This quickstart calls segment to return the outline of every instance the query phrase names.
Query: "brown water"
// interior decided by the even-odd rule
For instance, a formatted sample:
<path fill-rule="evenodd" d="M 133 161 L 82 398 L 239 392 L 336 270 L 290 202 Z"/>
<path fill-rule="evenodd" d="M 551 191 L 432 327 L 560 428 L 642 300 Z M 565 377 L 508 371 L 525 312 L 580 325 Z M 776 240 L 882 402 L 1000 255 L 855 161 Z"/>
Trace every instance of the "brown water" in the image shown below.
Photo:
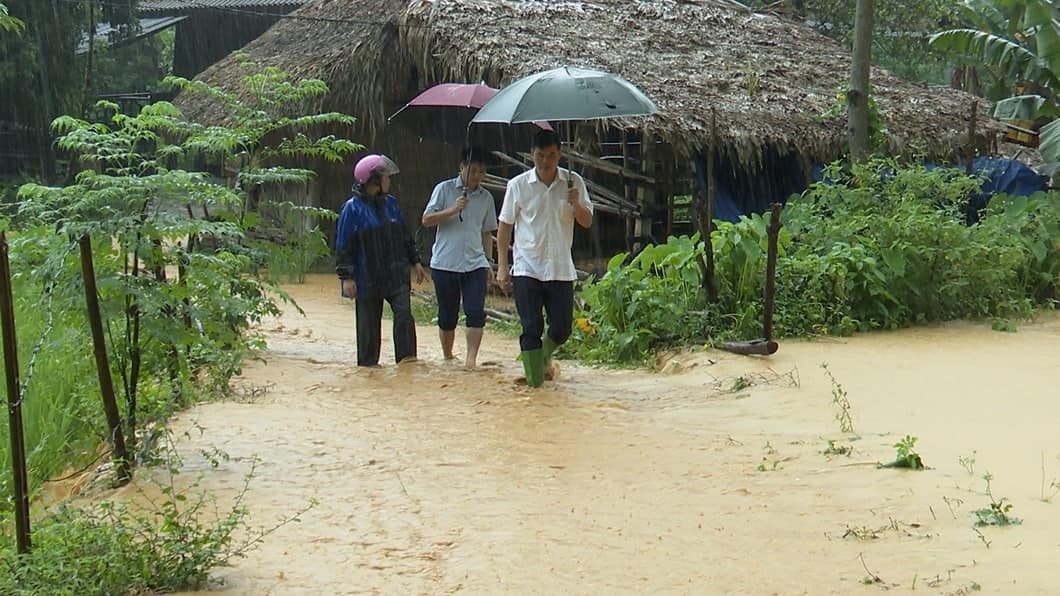
<path fill-rule="evenodd" d="M 247 496 L 252 526 L 269 526 L 315 499 L 318 504 L 216 577 L 230 594 L 779 594 L 938 593 L 1058 594 L 1060 589 L 1060 494 L 1049 484 L 1060 479 L 1060 315 L 1052 312 L 1010 334 L 968 323 L 818 341 L 783 341 L 779 353 L 764 359 L 711 351 L 680 353 L 660 363 L 660 372 L 601 370 L 565 362 L 561 379 L 537 391 L 511 384 L 519 369 L 516 340 L 486 333 L 478 373 L 441 361 L 435 328 L 419 329 L 421 362 L 366 370 L 355 368 L 353 306 L 338 298 L 330 275 L 288 289 L 306 311 L 305 318 L 292 312 L 266 324 L 270 347 L 264 362 L 250 362 L 235 383 L 242 399 L 199 406 L 181 415 L 175 426 L 190 472 L 203 472 L 201 486 L 225 501 L 238 492 L 255 454 L 260 459 Z M 975 528 L 973 510 L 990 505 L 983 474 L 989 472 L 994 498 L 1006 497 L 1022 525 Z M 894 443 L 908 434 L 919 438 L 916 448 L 930 469 L 920 472 L 876 468 L 875 463 L 895 459 Z M 824 363 L 847 392 L 856 436 L 841 433 Z M 215 470 L 196 453 L 215 446 L 233 458 Z M 823 454 L 830 438 L 854 447 L 849 457 Z M 384 337 L 383 360 L 393 358 L 388 336 Z"/>

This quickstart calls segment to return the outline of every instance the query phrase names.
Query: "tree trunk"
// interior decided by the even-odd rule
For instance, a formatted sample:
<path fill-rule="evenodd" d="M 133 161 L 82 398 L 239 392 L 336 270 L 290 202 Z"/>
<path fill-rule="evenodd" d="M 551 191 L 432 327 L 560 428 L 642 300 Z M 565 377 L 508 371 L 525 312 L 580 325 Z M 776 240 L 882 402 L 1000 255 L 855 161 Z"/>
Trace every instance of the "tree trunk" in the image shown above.
<path fill-rule="evenodd" d="M 855 19 L 855 25 L 850 88 L 847 94 L 849 147 L 851 156 L 855 161 L 862 161 L 868 157 L 870 149 L 868 124 L 869 120 L 869 99 L 873 11 L 873 0 L 857 0 Z"/>

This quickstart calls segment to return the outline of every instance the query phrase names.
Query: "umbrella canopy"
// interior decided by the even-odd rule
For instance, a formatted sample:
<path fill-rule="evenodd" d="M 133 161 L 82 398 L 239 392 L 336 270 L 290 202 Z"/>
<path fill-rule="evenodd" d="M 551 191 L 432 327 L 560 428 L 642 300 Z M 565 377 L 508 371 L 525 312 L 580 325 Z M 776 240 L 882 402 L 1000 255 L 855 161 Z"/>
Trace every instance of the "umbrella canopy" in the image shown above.
<path fill-rule="evenodd" d="M 489 86 L 482 82 L 477 84 L 457 83 L 444 83 L 432 86 L 415 97 L 404 106 L 388 118 L 388 122 L 408 108 L 416 106 L 431 107 L 449 107 L 469 109 L 479 109 L 498 93 L 498 89 Z M 551 125 L 545 121 L 532 122 L 540 128 L 551 130 Z"/>
<path fill-rule="evenodd" d="M 564 66 L 519 79 L 502 89 L 487 102 L 472 119 L 472 123 L 516 123 L 546 120 L 583 120 L 625 116 L 649 115 L 658 112 L 654 102 L 630 82 L 614 74 L 570 66 Z"/>
<path fill-rule="evenodd" d="M 498 90 L 483 83 L 476 84 L 450 83 L 439 84 L 429 88 L 415 97 L 388 119 L 392 119 L 407 108 L 414 106 L 441 107 L 454 107 L 470 109 L 476 109 L 481 107 L 496 94 Z"/>

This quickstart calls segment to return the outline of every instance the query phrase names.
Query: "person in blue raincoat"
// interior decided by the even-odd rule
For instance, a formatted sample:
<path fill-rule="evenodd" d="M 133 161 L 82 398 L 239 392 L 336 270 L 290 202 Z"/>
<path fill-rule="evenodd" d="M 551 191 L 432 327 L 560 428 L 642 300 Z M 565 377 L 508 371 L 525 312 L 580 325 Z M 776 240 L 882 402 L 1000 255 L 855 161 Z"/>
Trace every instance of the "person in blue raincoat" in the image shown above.
<path fill-rule="evenodd" d="M 411 310 L 411 292 L 410 275 L 414 271 L 418 282 L 422 284 L 426 274 L 396 198 L 390 194 L 391 176 L 399 172 L 397 165 L 385 155 L 373 154 L 361 158 L 354 167 L 354 192 L 341 208 L 336 239 L 336 273 L 340 280 L 342 296 L 354 299 L 356 307 L 357 366 L 377 366 L 380 358 L 382 313 L 384 300 L 389 304 L 393 313 L 393 338 L 396 362 L 415 360 L 417 355 L 415 322 Z"/>

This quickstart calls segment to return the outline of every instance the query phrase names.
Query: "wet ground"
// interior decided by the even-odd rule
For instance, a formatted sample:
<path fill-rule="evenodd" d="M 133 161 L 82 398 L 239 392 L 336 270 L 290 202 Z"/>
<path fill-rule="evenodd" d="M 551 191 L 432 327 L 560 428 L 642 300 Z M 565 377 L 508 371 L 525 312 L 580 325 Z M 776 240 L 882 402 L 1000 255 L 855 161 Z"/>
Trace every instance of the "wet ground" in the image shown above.
<path fill-rule="evenodd" d="M 298 523 L 282 525 L 244 558 L 215 574 L 226 594 L 816 594 L 931 593 L 1057 594 L 1060 551 L 1060 451 L 1060 316 L 1049 312 L 1014 333 L 993 332 L 987 325 L 963 323 L 846 338 L 782 342 L 779 353 L 763 359 L 707 350 L 672 354 L 652 370 L 605 370 L 564 362 L 561 378 L 536 391 L 511 383 L 520 370 L 515 339 L 487 332 L 477 373 L 441 359 L 435 328 L 419 327 L 420 362 L 396 366 L 385 334 L 382 369 L 355 368 L 353 305 L 338 298 L 333 277 L 321 276 L 289 289 L 307 315 L 290 312 L 265 324 L 270 346 L 263 362 L 249 362 L 235 383 L 236 399 L 194 407 L 173 423 L 190 480 L 201 472 L 200 486 L 225 502 L 239 492 L 254 460 L 258 459 L 246 496 L 252 527 L 267 527 L 315 502 Z M 896 457 L 895 443 L 909 435 L 929 470 L 876 469 Z M 976 527 L 973 511 L 1003 500 L 1021 525 Z M 216 447 L 232 458 L 214 469 L 199 453 Z M 855 432 L 842 433 L 837 416 L 846 411 Z"/>

